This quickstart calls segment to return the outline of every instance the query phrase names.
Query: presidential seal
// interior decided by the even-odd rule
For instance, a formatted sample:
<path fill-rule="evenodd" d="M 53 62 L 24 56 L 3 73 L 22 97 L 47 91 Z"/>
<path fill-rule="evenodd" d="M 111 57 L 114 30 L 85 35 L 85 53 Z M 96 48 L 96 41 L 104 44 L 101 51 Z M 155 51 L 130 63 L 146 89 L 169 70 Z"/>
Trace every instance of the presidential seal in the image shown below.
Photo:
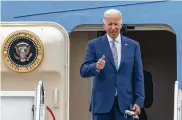
<path fill-rule="evenodd" d="M 23 73 L 32 71 L 33 70 L 39 66 L 43 58 L 44 52 L 43 44 L 39 37 L 32 32 L 23 30 L 21 31 L 17 31 L 9 35 L 5 40 L 2 47 L 2 54 L 3 60 L 6 65 L 9 68 L 14 71 Z"/>

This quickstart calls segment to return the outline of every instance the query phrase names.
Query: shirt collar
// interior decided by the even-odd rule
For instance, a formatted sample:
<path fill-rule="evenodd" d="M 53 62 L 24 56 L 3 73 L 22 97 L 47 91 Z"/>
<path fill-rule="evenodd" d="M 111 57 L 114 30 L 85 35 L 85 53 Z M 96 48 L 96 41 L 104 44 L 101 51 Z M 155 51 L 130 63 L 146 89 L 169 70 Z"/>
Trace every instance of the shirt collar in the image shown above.
<path fill-rule="evenodd" d="M 121 38 L 120 34 L 119 34 L 116 39 L 115 39 L 117 43 L 120 43 L 121 42 Z M 109 43 L 112 42 L 113 39 L 107 34 L 107 36 Z"/>

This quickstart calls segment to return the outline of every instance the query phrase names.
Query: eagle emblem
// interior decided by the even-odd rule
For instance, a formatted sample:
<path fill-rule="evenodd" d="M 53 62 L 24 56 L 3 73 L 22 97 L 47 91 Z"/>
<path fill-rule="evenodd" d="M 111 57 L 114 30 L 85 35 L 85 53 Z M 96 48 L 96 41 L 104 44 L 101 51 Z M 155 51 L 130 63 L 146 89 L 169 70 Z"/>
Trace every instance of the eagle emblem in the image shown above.
<path fill-rule="evenodd" d="M 15 31 L 6 37 L 3 43 L 2 51 L 3 59 L 4 62 L 7 67 L 14 71 L 22 73 L 33 71 L 35 69 L 40 65 L 43 59 L 44 53 L 44 47 L 42 42 L 40 38 L 34 33 L 30 31 L 24 30 L 18 30 L 20 31 Z"/>
<path fill-rule="evenodd" d="M 16 53 L 14 53 L 14 55 L 15 59 L 16 59 L 22 62 L 29 61 L 29 60 L 33 54 L 31 53 L 30 52 L 30 47 L 32 47 L 28 44 L 24 42 L 22 42 L 18 43 L 15 47 Z"/>

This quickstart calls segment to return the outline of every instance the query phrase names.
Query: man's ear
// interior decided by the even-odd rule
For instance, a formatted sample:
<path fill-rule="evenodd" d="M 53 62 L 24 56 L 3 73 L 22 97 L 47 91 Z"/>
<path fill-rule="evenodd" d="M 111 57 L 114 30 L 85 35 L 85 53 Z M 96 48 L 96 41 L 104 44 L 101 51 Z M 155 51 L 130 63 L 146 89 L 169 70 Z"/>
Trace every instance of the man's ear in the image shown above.
<path fill-rule="evenodd" d="M 106 31 L 105 25 L 106 24 L 103 24 L 103 27 Z"/>

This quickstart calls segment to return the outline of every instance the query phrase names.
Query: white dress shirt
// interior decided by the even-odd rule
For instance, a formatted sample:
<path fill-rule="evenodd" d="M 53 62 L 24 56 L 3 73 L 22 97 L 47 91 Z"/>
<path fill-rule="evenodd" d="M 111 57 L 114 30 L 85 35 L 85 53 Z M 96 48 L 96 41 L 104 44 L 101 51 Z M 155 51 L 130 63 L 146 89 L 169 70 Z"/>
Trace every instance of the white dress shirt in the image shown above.
<path fill-rule="evenodd" d="M 119 69 L 121 58 L 121 46 L 122 48 L 121 43 L 121 38 L 120 33 L 116 39 L 115 38 L 116 42 L 114 42 L 117 50 L 118 58 L 118 67 Z M 112 43 L 112 39 L 113 40 L 107 33 L 107 37 L 111 48 Z"/>

